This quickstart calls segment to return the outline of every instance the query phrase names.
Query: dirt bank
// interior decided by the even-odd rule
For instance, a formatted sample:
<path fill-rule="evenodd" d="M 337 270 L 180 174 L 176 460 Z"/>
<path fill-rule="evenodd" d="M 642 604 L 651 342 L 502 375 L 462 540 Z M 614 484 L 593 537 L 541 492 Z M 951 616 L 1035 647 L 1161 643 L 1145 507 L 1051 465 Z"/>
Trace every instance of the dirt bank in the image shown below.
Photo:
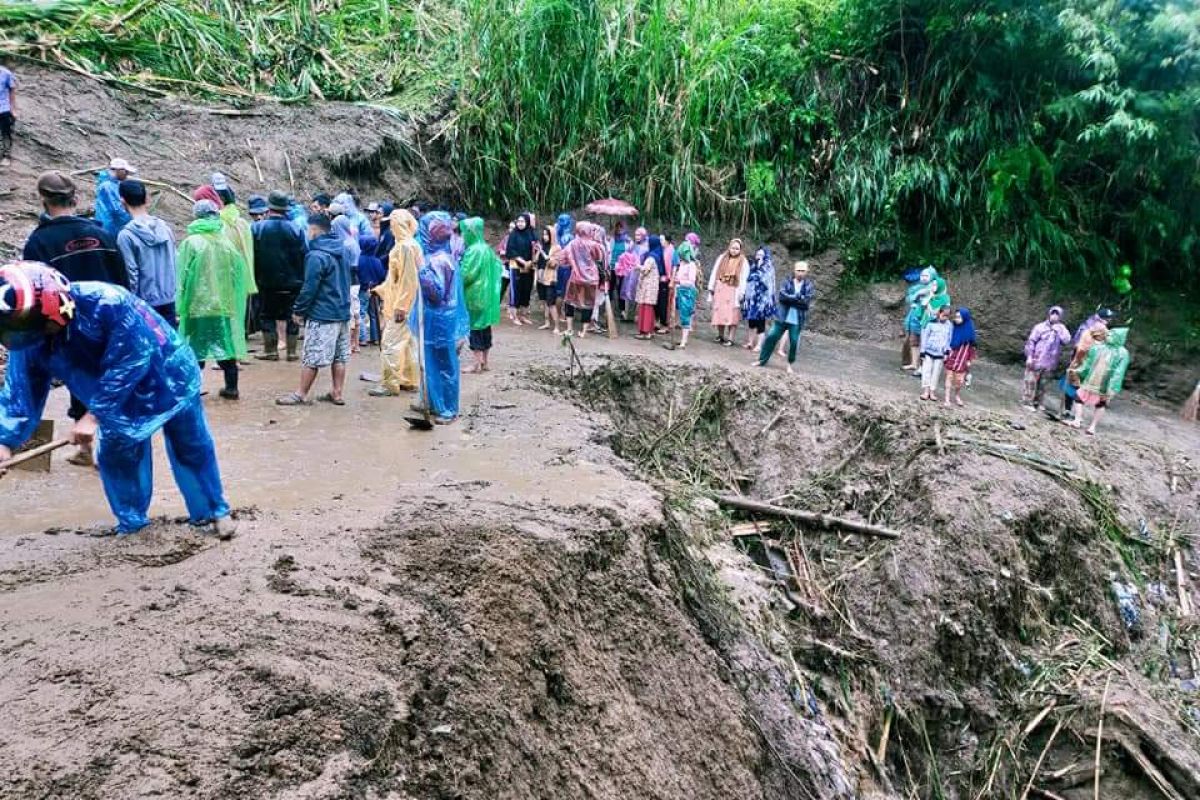
<path fill-rule="evenodd" d="M 683 354 L 623 339 L 580 342 L 591 379 L 564 382 L 565 351 L 547 334 L 504 327 L 497 334 L 496 374 L 465 382 L 467 416 L 459 426 L 411 434 L 398 418 L 402 403 L 367 399 L 357 383 L 347 408 L 276 409 L 270 399 L 296 379 L 290 364 L 248 366 L 240 404 L 207 401 L 232 501 L 243 510 L 243 535 L 223 546 L 167 521 L 128 541 L 80 536 L 105 518 L 95 477 L 57 463 L 53 474 L 6 476 L 0 511 L 11 523 L 0 538 L 0 643 L 7 667 L 0 679 L 0 797 L 368 798 L 680 798 L 975 797 L 993 772 L 991 797 L 1017 797 L 1056 723 L 1064 725 L 1042 767 L 1044 776 L 1089 759 L 1105 676 L 1110 673 L 1103 796 L 1154 797 L 1120 739 L 1133 743 L 1188 796 L 1195 755 L 1186 631 L 1166 565 L 1171 541 L 1185 544 L 1184 572 L 1194 572 L 1195 475 L 1173 448 L 1200 453 L 1195 441 L 1148 407 L 1121 406 L 1105 440 L 1093 441 L 1011 411 L 1012 375 L 982 373 L 971 397 L 983 407 L 944 416 L 914 399 L 909 380 L 843 359 L 837 341 L 812 338 L 804 369 L 889 380 L 847 397 L 840 381 L 749 370 L 743 356 L 699 340 Z M 779 544 L 731 536 L 730 521 L 699 494 L 731 483 L 759 498 L 872 520 L 904 529 L 905 539 L 890 543 L 776 527 Z M 1118 487 L 1095 496 L 1127 532 L 1145 518 L 1155 540 L 1147 545 L 1109 538 L 1088 498 L 1036 469 L 954 443 L 973 436 L 1067 462 L 1092 485 Z M 1111 599 L 1109 572 L 1126 579 L 1135 567 L 1144 582 L 1141 629 L 1127 632 Z M 811 572 L 804 582 L 778 582 L 762 549 L 798 546 Z M 160 461 L 155 510 L 170 517 L 181 511 Z M 1020 732 L 1048 702 L 1059 702 L 1025 737 Z"/>
<path fill-rule="evenodd" d="M 106 166 L 110 157 L 123 156 L 139 167 L 139 177 L 167 184 L 188 196 L 215 171 L 225 172 L 241 199 L 251 194 L 282 188 L 306 200 L 312 193 L 352 186 L 369 196 L 376 193 L 406 202 L 419 198 L 431 202 L 449 202 L 454 196 L 453 182 L 416 124 L 369 107 L 339 103 L 295 107 L 264 103 L 248 109 L 213 108 L 121 90 L 68 73 L 20 65 L 21 101 L 12 166 L 0 172 L 0 254 L 20 249 L 41 208 L 35 192 L 36 176 L 48 168 L 71 172 Z M 151 186 L 153 206 L 180 229 L 191 217 L 191 203 L 167 188 Z M 93 181 L 81 175 L 81 207 L 91 206 Z"/>

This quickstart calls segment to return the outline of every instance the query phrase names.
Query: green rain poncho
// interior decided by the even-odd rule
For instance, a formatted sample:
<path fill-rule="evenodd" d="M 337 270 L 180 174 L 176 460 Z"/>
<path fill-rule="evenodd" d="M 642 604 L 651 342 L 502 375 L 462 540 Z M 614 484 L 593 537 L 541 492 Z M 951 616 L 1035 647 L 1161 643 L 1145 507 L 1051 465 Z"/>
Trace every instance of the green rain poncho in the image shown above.
<path fill-rule="evenodd" d="M 500 319 L 500 303 L 503 266 L 496 254 L 483 238 L 483 219 L 476 217 L 461 221 L 460 226 L 465 248 L 460 265 L 471 330 L 480 330 L 498 323 Z"/>
<path fill-rule="evenodd" d="M 1107 398 L 1114 396 L 1122 390 L 1124 378 L 1131 358 L 1125 346 L 1129 328 L 1120 328 L 1111 331 L 1105 342 L 1096 344 L 1090 348 L 1078 372 L 1080 383 L 1079 389 L 1089 391 Z"/>
<path fill-rule="evenodd" d="M 177 258 L 178 280 L 177 311 L 180 322 L 180 332 L 196 354 L 198 360 L 244 359 L 247 355 L 244 322 L 247 294 L 245 261 L 228 237 L 220 218 L 213 216 L 193 221 L 188 228 L 188 235 L 180 245 Z"/>
<path fill-rule="evenodd" d="M 225 226 L 226 235 L 238 250 L 245 261 L 245 281 L 247 294 L 257 294 L 258 291 L 254 276 L 254 249 L 252 233 L 249 222 L 242 216 L 237 206 L 233 204 L 229 204 L 220 210 L 220 217 Z"/>

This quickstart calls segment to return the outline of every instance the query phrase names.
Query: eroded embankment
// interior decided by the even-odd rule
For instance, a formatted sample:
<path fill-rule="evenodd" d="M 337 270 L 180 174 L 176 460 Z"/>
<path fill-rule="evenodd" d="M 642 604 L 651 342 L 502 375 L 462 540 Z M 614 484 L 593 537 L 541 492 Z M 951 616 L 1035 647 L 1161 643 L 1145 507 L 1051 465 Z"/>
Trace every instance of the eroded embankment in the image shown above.
<path fill-rule="evenodd" d="M 729 663 L 737 657 L 721 640 L 731 630 L 754 631 L 784 670 L 795 715 L 829 726 L 858 792 L 943 797 L 1091 796 L 1101 706 L 1101 793 L 1120 798 L 1200 797 L 1200 717 L 1195 696 L 1197 640 L 1191 591 L 1196 495 L 1184 457 L 1132 443 L 1101 445 L 1050 425 L 1019 431 L 1004 417 L 973 412 L 944 413 L 911 401 L 891 403 L 849 398 L 813 384 L 756 380 L 746 375 L 610 363 L 595 370 L 575 388 L 586 406 L 603 408 L 614 421 L 612 445 L 663 489 L 669 506 L 690 517 L 671 562 L 698 577 L 688 605 L 701 623 L 720 617 L 727 627 L 712 640 Z M 825 533 L 779 520 L 734 528 L 699 495 L 734 491 L 784 506 L 845 516 L 902 530 L 899 541 Z M 1122 616 L 1115 595 L 1131 594 Z"/>

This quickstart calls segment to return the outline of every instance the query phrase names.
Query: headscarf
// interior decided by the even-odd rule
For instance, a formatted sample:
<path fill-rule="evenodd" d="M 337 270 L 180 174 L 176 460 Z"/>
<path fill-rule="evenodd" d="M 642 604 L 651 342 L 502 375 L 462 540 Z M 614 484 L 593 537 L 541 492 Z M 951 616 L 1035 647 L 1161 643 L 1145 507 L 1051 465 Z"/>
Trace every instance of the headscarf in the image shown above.
<path fill-rule="evenodd" d="M 562 213 L 557 218 L 554 231 L 559 247 L 566 247 L 574 237 L 575 220 L 570 213 Z"/>
<path fill-rule="evenodd" d="M 1057 315 L 1059 318 L 1059 322 L 1062 322 L 1062 318 L 1064 314 L 1064 309 L 1060 306 L 1055 305 L 1050 307 L 1047 312 L 1047 321 L 1049 321 L 1051 317 Z"/>
<path fill-rule="evenodd" d="M 517 218 L 525 220 L 526 226 L 524 230 L 514 225 L 507 238 L 504 256 L 507 260 L 518 258 L 529 261 L 532 257 L 534 244 L 539 237 L 530 214 L 523 213 Z"/>
<path fill-rule="evenodd" d="M 976 332 L 972 317 L 968 309 L 964 307 L 959 307 L 958 314 L 963 318 L 961 323 L 955 322 L 953 328 L 950 346 L 951 349 L 955 349 L 963 345 L 976 345 Z"/>
<path fill-rule="evenodd" d="M 701 246 L 701 240 L 698 234 L 694 232 L 688 232 L 685 236 L 685 242 L 690 243 L 696 252 Z"/>
<path fill-rule="evenodd" d="M 645 243 L 648 233 L 647 229 L 643 227 L 639 227 L 635 231 L 634 238 L 635 243 Z"/>
<path fill-rule="evenodd" d="M 349 263 L 352 268 L 357 267 L 361 253 L 361 249 L 357 237 L 357 227 L 347 215 L 340 215 L 332 221 L 332 231 L 338 235 L 343 241 L 343 245 L 347 252 Z"/>
<path fill-rule="evenodd" d="M 453 229 L 453 222 L 450 216 L 444 212 L 434 211 L 426 214 L 421 217 L 418 227 L 417 239 L 427 259 L 433 255 L 441 252 L 450 253 L 450 241 Z"/>
<path fill-rule="evenodd" d="M 663 248 L 661 236 L 656 235 L 649 236 L 649 249 L 643 261 L 647 259 L 651 259 L 655 261 L 658 273 L 661 277 L 666 274 L 666 269 L 665 254 Z"/>
<path fill-rule="evenodd" d="M 599 281 L 599 268 L 605 257 L 604 230 L 596 224 L 584 221 L 576 225 L 575 236 L 565 249 L 566 259 L 572 269 L 572 280 L 587 285 L 596 285 Z"/>
<path fill-rule="evenodd" d="M 695 260 L 695 251 L 689 239 L 687 240 L 677 248 L 677 252 L 680 262 L 689 262 Z"/>
<path fill-rule="evenodd" d="M 218 211 L 225 206 L 217 191 L 210 185 L 204 185 L 197 188 L 193 193 L 192 197 L 194 201 L 208 200 L 212 202 Z"/>
<path fill-rule="evenodd" d="M 735 238 L 730 241 L 726 251 L 718 259 L 716 267 L 718 281 L 728 285 L 735 285 L 739 282 L 742 270 L 748 263 L 745 253 L 744 245 L 741 239 Z M 736 258 L 732 256 L 729 251 L 736 242 L 742 249 Z"/>

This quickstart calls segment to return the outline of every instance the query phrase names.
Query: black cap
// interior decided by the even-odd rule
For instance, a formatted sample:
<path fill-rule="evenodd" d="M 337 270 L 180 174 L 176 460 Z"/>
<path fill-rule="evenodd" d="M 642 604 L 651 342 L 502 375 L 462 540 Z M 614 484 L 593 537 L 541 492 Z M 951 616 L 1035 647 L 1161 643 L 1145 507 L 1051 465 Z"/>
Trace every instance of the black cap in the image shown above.
<path fill-rule="evenodd" d="M 140 207 L 146 204 L 147 194 L 145 186 L 141 181 L 130 179 L 119 182 L 118 192 L 121 198 L 129 205 L 135 207 Z"/>

